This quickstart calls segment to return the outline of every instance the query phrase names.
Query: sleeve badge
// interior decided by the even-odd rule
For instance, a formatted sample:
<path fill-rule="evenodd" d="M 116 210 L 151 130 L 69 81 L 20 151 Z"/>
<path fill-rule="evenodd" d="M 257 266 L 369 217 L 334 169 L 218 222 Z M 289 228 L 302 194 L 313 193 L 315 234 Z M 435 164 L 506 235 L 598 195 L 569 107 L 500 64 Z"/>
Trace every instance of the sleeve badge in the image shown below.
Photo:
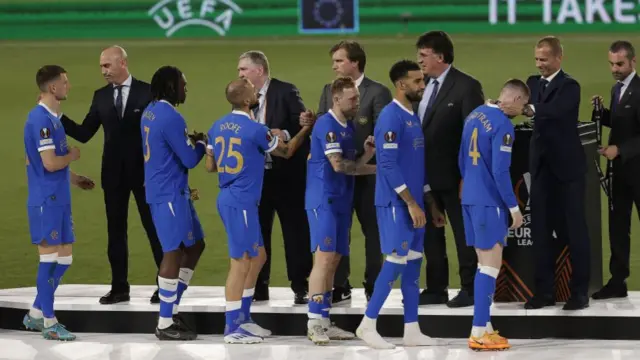
<path fill-rule="evenodd" d="M 337 137 L 336 133 L 329 131 L 326 135 L 326 141 L 330 143 L 334 143 L 337 142 Z"/>
<path fill-rule="evenodd" d="M 392 131 L 389 131 L 384 134 L 384 138 L 386 142 L 390 142 L 390 143 L 395 141 L 396 139 L 396 133 Z"/>
<path fill-rule="evenodd" d="M 41 138 L 46 139 L 50 138 L 51 136 L 50 130 L 47 128 L 43 128 L 40 130 L 40 134 Z"/>

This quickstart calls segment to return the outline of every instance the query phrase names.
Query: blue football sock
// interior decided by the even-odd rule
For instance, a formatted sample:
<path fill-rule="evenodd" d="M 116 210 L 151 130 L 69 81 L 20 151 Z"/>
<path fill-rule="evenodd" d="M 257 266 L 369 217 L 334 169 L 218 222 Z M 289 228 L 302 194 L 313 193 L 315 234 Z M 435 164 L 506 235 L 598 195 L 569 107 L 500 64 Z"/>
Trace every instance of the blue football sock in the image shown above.
<path fill-rule="evenodd" d="M 490 309 L 496 285 L 496 279 L 500 270 L 487 266 L 480 266 L 474 282 L 474 309 L 473 326 L 484 328 L 490 320 Z"/>
<path fill-rule="evenodd" d="M 226 306 L 225 319 L 226 321 L 224 334 L 225 336 L 236 331 L 241 324 L 245 322 L 244 316 L 242 312 L 242 300 L 238 301 L 227 301 Z"/>
<path fill-rule="evenodd" d="M 241 305 L 241 309 L 243 314 L 246 321 L 251 321 L 251 319 L 250 310 L 253 299 L 254 292 L 254 288 L 250 289 L 245 289 L 242 296 Z"/>
<path fill-rule="evenodd" d="M 56 262 L 57 254 L 48 254 L 46 255 L 41 255 L 37 275 L 36 283 L 37 293 L 36 302 L 38 302 L 44 317 L 50 319 L 55 317 L 53 307 L 54 309 L 54 284 L 53 273 L 57 264 Z"/>
<path fill-rule="evenodd" d="M 54 287 L 54 292 L 56 291 L 61 282 L 62 278 L 72 263 L 72 255 L 64 257 L 57 257 L 57 265 L 53 271 Z"/>
<path fill-rule="evenodd" d="M 325 306 L 325 298 L 324 294 L 315 294 L 310 297 L 308 304 L 308 319 L 319 319 L 323 318 L 323 311 L 322 311 Z"/>
<path fill-rule="evenodd" d="M 330 311 L 332 307 L 332 290 L 330 290 L 324 293 L 324 304 L 322 313 L 322 317 L 325 318 L 329 318 L 330 316 Z"/>
<path fill-rule="evenodd" d="M 418 321 L 418 311 L 420 292 L 418 284 L 421 269 L 422 257 L 408 261 L 406 266 L 402 274 L 401 283 L 401 290 L 403 298 L 404 316 L 404 323 L 412 323 Z"/>
<path fill-rule="evenodd" d="M 173 322 L 172 317 L 174 304 L 177 298 L 178 279 L 168 279 L 158 276 L 160 306 L 158 328 L 163 329 L 169 327 Z"/>
<path fill-rule="evenodd" d="M 374 291 L 365 312 L 366 316 L 371 319 L 377 319 L 380 311 L 392 289 L 394 283 L 403 271 L 407 264 L 399 264 L 386 260 L 383 264 L 382 268 L 374 285 Z"/>
<path fill-rule="evenodd" d="M 190 269 L 186 268 L 181 268 L 179 273 L 178 284 L 176 295 L 176 300 L 173 307 L 173 315 L 178 314 L 178 307 L 180 303 L 183 294 L 188 287 L 194 271 Z"/>

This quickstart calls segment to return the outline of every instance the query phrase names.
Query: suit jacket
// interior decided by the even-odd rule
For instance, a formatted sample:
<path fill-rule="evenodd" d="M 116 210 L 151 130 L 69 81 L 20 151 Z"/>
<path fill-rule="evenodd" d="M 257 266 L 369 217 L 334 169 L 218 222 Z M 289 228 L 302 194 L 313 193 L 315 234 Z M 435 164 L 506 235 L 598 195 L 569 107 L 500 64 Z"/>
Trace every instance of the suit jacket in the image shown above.
<path fill-rule="evenodd" d="M 111 188 L 121 185 L 127 185 L 131 187 L 142 187 L 144 183 L 144 166 L 140 125 L 142 113 L 151 100 L 150 85 L 133 77 L 123 117 L 119 119 L 115 106 L 113 85 L 109 84 L 95 91 L 90 108 L 82 123 L 78 124 L 65 115 L 62 116 L 61 121 L 68 136 L 82 143 L 88 142 L 96 133 L 102 124 L 104 132 L 104 140 L 102 160 L 101 178 L 102 188 Z"/>
<path fill-rule="evenodd" d="M 560 181 L 570 181 L 583 177 L 587 170 L 586 159 L 577 128 L 579 120 L 580 92 L 580 86 L 577 81 L 561 70 L 547 86 L 545 91 L 541 94 L 540 82 L 541 76 L 537 75 L 528 77 L 527 84 L 531 91 L 530 103 L 535 107 L 533 136 L 530 145 L 530 174 L 535 178 L 541 165 L 547 163 L 553 173 Z"/>
<path fill-rule="evenodd" d="M 387 87 L 380 83 L 372 80 L 365 76 L 358 88 L 360 93 L 360 108 L 354 120 L 355 133 L 355 144 L 358 157 L 364 153 L 364 142 L 368 136 L 373 136 L 374 132 L 374 128 L 378 117 L 383 108 L 392 101 L 392 96 L 390 91 Z M 333 105 L 331 91 L 331 84 L 326 84 L 323 89 L 317 114 L 318 117 L 327 112 L 331 109 Z M 375 158 L 371 158 L 370 164 L 375 164 Z"/>
<path fill-rule="evenodd" d="M 616 106 L 615 110 L 610 110 L 614 107 L 612 106 L 604 110 L 601 120 L 603 125 L 612 128 L 609 137 L 609 145 L 616 145 L 619 150 L 619 155 L 614 161 L 615 172 L 614 173 L 616 177 L 623 177 L 627 179 L 632 183 L 638 182 L 640 174 L 640 76 L 636 75 L 632 80 Z M 613 105 L 614 97 L 614 87 L 611 88 L 611 105 Z"/>
<path fill-rule="evenodd" d="M 300 131 L 300 114 L 306 110 L 298 90 L 295 85 L 272 78 L 269 85 L 266 95 L 265 124 L 268 128 L 273 129 L 287 130 L 292 138 Z M 290 159 L 286 159 L 274 156 L 272 158 L 272 171 L 282 172 L 297 177 L 302 176 L 302 181 L 306 175 L 306 159 L 310 149 L 309 140 L 305 139 L 303 144 Z"/>
<path fill-rule="evenodd" d="M 452 66 L 440 87 L 431 111 L 428 116 L 422 123 L 425 140 L 425 167 L 432 190 L 449 190 L 458 188 L 461 178 L 458 163 L 458 159 L 464 122 L 465 118 L 476 108 L 484 103 L 484 97 L 480 81 Z M 414 112 L 418 112 L 419 101 L 414 106 Z M 425 77 L 425 82 L 431 80 Z"/>

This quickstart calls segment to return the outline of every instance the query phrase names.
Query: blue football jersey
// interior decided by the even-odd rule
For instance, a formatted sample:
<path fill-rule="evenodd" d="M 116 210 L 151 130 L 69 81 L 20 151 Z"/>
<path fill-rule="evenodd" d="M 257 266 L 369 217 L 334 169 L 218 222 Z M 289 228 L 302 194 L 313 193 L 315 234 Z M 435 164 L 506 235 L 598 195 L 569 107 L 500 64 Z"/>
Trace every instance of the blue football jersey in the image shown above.
<path fill-rule="evenodd" d="M 336 210 L 347 211 L 351 212 L 353 201 L 355 176 L 335 172 L 327 156 L 334 153 L 340 153 L 344 159 L 355 161 L 356 153 L 354 125 L 350 121 L 345 124 L 340 123 L 336 118 L 334 112 L 330 111 L 318 118 L 311 133 L 311 147 L 308 159 L 305 204 L 307 210 L 316 209 L 322 204 L 327 204 Z"/>
<path fill-rule="evenodd" d="M 256 206 L 260 203 L 265 167 L 265 154 L 274 150 L 278 144 L 278 138 L 272 135 L 267 127 L 250 119 L 249 114 L 236 110 L 215 122 L 208 133 L 208 148 L 214 151 L 219 177 L 219 186 L 221 190 L 218 196 L 218 204 L 236 207 Z"/>
<path fill-rule="evenodd" d="M 188 178 L 188 169 L 192 169 L 200 162 L 206 151 L 206 143 L 200 142 L 193 144 L 189 137 L 186 123 L 182 115 L 168 102 L 162 100 L 151 102 L 144 111 L 141 120 L 141 128 L 143 143 L 145 186 L 147 203 L 152 204 L 172 201 L 176 195 L 189 191 Z"/>
<path fill-rule="evenodd" d="M 392 206 L 406 206 L 405 202 L 397 194 L 407 187 L 418 204 L 424 209 L 423 193 L 425 187 L 428 183 L 425 168 L 424 138 L 420 121 L 417 115 L 405 107 L 395 99 L 391 103 L 385 106 L 378 118 L 374 131 L 377 162 L 375 197 L 375 205 L 383 207 Z"/>
<path fill-rule="evenodd" d="M 39 104 L 29 112 L 24 129 L 24 143 L 26 155 L 26 161 L 28 184 L 28 206 L 44 206 L 69 205 L 71 201 L 70 188 L 70 171 L 68 166 L 63 169 L 53 172 L 46 171 L 39 152 L 50 150 L 54 150 L 57 156 L 63 156 L 68 154 L 67 138 L 63 127 L 57 115 L 55 114 L 43 104 Z"/>
<path fill-rule="evenodd" d="M 514 138 L 514 127 L 510 120 L 495 104 L 479 105 L 465 120 L 459 155 L 459 167 L 463 181 L 462 198 L 462 205 L 478 205 L 504 207 L 511 209 L 517 207 L 517 202 L 513 190 L 510 174 L 511 155 Z"/>

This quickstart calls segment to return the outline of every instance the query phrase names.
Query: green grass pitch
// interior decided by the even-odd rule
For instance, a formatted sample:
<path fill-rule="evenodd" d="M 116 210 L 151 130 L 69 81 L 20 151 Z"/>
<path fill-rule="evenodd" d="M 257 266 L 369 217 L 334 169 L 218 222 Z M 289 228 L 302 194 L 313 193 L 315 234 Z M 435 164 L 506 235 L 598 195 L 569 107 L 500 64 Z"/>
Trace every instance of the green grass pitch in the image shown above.
<path fill-rule="evenodd" d="M 118 41 L 63 41 L 47 43 L 42 42 L 0 43 L 0 60 L 5 70 L 0 95 L 3 100 L 0 149 L 3 155 L 4 169 L 0 181 L 0 194 L 4 204 L 0 209 L 2 250 L 0 254 L 0 262 L 3 274 L 0 278 L 0 288 L 33 286 L 35 279 L 37 252 L 29 240 L 25 205 L 27 193 L 23 139 L 23 125 L 27 114 L 36 101 L 35 72 L 41 65 L 55 63 L 67 68 L 72 86 L 69 98 L 63 105 L 63 112 L 75 120 L 80 122 L 88 110 L 94 90 L 104 85 L 98 63 L 101 49 Z M 322 86 L 333 78 L 328 50 L 340 38 L 334 37 L 282 39 L 242 39 L 130 41 L 120 43 L 129 52 L 131 73 L 137 78 L 149 81 L 154 71 L 162 65 L 176 65 L 184 71 L 188 80 L 188 100 L 179 110 L 185 115 L 190 128 L 206 131 L 215 120 L 229 110 L 223 94 L 225 84 L 236 76 L 237 56 L 250 48 L 263 50 L 269 58 L 273 76 L 297 84 L 307 107 L 316 111 Z M 99 182 L 103 136 L 101 130 L 87 145 L 80 144 L 83 157 L 71 166 L 76 172 L 92 177 L 99 184 L 93 192 L 84 192 L 74 188 L 72 195 L 74 217 L 77 240 L 74 250 L 74 265 L 65 278 L 65 283 L 110 284 L 110 272 L 106 252 L 107 233 L 103 196 Z M 540 36 L 454 35 L 456 66 L 481 80 L 486 96 L 495 98 L 502 83 L 511 76 L 524 79 L 535 71 L 532 47 Z M 640 45 L 639 35 L 609 34 L 583 37 L 576 35 L 561 36 L 566 54 L 563 68 L 580 82 L 582 88 L 581 121 L 587 121 L 590 115 L 589 98 L 594 94 L 603 94 L 608 104 L 609 90 L 613 82 L 607 63 L 607 46 L 614 40 L 622 37 Z M 191 172 L 191 185 L 200 190 L 201 200 L 195 203 L 205 231 L 208 245 L 193 280 L 194 285 L 223 285 L 228 265 L 225 233 L 215 209 L 217 177 L 205 172 L 203 164 Z M 368 54 L 366 75 L 390 86 L 387 74 L 391 64 L 402 58 L 415 59 L 414 36 L 360 39 Z M 129 213 L 129 240 L 130 260 L 129 279 L 132 284 L 154 284 L 156 273 L 148 243 L 132 198 Z M 363 239 L 357 221 L 353 225 L 352 262 L 352 285 L 361 286 L 364 268 L 364 248 Z M 274 228 L 272 286 L 288 286 L 285 268 L 280 228 L 277 222 Z M 630 289 L 640 289 L 640 243 L 640 229 L 635 211 L 632 230 Z M 459 286 L 456 256 L 451 233 L 448 228 L 447 236 L 451 273 L 451 287 Z M 607 230 L 606 201 L 603 194 L 603 251 L 605 282 L 608 278 L 609 247 Z"/>

